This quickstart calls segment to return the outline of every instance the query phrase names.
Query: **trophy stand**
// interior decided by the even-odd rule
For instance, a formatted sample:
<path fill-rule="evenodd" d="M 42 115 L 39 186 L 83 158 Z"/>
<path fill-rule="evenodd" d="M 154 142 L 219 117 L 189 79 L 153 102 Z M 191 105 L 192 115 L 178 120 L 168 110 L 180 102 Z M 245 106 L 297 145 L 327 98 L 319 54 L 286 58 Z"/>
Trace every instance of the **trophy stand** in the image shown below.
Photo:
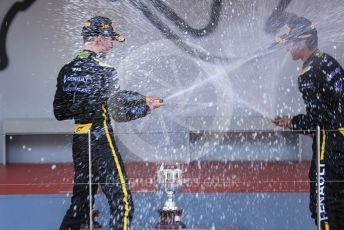
<path fill-rule="evenodd" d="M 164 168 L 164 164 L 162 164 L 157 172 L 157 183 L 159 188 L 167 193 L 167 199 L 163 207 L 158 210 L 160 218 L 160 222 L 155 225 L 156 229 L 181 229 L 186 228 L 186 225 L 181 221 L 182 209 L 178 208 L 175 203 L 174 198 L 175 192 L 181 188 L 183 184 L 182 174 L 182 170 L 178 166 L 178 164 L 172 165 L 168 168 Z"/>

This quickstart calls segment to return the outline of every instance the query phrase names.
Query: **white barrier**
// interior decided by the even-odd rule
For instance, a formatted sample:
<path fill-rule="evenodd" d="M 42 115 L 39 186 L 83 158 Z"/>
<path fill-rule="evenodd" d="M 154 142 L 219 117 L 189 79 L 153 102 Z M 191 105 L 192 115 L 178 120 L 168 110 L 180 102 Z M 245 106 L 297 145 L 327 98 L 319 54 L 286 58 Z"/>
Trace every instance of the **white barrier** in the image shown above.
<path fill-rule="evenodd" d="M 12 135 L 10 136 L 19 135 L 34 135 L 51 134 L 62 135 L 71 134 L 73 131 L 73 120 L 63 121 L 59 121 L 52 119 L 43 118 L 41 119 L 12 119 L 3 121 L 3 136 L 2 134 L 3 147 L 2 154 L 3 164 L 6 165 L 7 161 L 7 155 L 6 140 L 7 136 Z"/>

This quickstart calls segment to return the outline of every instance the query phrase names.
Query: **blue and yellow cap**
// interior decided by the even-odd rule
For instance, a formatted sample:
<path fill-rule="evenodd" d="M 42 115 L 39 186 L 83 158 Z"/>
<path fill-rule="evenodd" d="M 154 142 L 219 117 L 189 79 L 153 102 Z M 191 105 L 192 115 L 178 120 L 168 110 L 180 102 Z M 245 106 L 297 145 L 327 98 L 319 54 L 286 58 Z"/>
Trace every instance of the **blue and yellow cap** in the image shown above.
<path fill-rule="evenodd" d="M 317 31 L 314 24 L 309 20 L 303 17 L 297 17 L 290 20 L 285 24 L 280 33 L 275 39 L 275 42 L 279 44 L 284 44 L 291 41 L 295 41 L 306 40 L 314 36 L 317 36 Z"/>
<path fill-rule="evenodd" d="M 114 40 L 121 42 L 125 42 L 125 37 L 115 32 L 114 24 L 109 18 L 100 16 L 96 16 L 86 21 L 83 26 L 81 35 L 84 37 L 89 37 L 101 35 L 106 37 L 110 37 Z"/>

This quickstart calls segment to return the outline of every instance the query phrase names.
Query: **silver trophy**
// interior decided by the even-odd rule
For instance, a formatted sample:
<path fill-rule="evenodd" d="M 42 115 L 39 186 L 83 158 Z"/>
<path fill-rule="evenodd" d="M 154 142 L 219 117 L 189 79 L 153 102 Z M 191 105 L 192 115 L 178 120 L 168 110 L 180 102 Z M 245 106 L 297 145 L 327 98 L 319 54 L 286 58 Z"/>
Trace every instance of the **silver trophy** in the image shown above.
<path fill-rule="evenodd" d="M 172 164 L 168 165 L 162 164 L 157 171 L 157 184 L 160 189 L 166 192 L 167 196 L 167 199 L 162 208 L 163 209 L 159 209 L 160 218 L 160 222 L 156 226 L 156 228 L 161 229 L 175 229 L 186 228 L 185 224 L 181 222 L 181 218 L 182 210 L 177 207 L 174 199 L 175 192 L 177 192 L 183 185 L 183 173 L 177 162 L 176 164 Z"/>

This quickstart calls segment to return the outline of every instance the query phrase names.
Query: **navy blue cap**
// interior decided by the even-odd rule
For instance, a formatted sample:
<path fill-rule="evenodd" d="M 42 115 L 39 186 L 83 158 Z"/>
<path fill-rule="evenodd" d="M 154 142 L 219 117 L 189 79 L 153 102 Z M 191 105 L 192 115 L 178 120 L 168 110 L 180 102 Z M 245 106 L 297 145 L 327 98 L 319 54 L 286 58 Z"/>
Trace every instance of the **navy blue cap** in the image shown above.
<path fill-rule="evenodd" d="M 313 36 L 317 36 L 317 31 L 314 24 L 309 20 L 303 17 L 295 17 L 290 19 L 289 19 L 284 26 L 283 29 L 282 33 L 275 38 L 275 41 L 280 44 L 282 44 L 291 41 L 307 40 Z"/>
<path fill-rule="evenodd" d="M 81 35 L 84 37 L 91 37 L 101 35 L 105 37 L 110 37 L 114 40 L 118 41 L 123 42 L 125 41 L 125 37 L 115 32 L 113 25 L 113 23 L 109 18 L 100 16 L 96 16 L 86 21 L 83 26 Z"/>

